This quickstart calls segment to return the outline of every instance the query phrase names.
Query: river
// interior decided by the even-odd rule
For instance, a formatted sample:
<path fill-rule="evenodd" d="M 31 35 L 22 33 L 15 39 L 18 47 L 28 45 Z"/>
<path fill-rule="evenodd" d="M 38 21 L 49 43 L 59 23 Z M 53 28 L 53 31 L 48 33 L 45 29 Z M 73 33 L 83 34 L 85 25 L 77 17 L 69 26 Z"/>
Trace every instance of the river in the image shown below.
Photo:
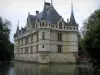
<path fill-rule="evenodd" d="M 10 64 L 0 66 L 0 75 L 93 75 L 92 68 L 88 65 L 90 64 L 83 64 L 79 65 L 73 64 L 66 64 L 68 65 L 64 64 L 50 64 L 46 65 L 38 64 L 28 63 L 18 62 L 14 62 L 12 63 L 8 63 Z"/>

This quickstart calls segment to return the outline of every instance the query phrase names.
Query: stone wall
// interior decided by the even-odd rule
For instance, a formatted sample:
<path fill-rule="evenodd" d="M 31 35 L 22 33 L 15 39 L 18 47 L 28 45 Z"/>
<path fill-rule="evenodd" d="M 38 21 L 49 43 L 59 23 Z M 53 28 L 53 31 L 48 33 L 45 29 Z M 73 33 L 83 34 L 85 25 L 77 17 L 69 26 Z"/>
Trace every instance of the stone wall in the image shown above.
<path fill-rule="evenodd" d="M 40 53 L 28 54 L 22 54 L 19 56 L 15 57 L 15 60 L 30 61 L 31 62 L 46 63 L 75 63 L 76 61 L 75 54 L 73 53 L 54 53 L 46 52 L 42 52 L 44 53 Z"/>

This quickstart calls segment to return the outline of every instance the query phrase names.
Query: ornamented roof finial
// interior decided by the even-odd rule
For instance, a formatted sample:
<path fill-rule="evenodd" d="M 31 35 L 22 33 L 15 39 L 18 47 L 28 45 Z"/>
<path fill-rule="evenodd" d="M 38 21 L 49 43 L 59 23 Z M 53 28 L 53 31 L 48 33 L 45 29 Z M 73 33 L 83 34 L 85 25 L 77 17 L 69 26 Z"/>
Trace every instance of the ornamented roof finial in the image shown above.
<path fill-rule="evenodd" d="M 18 21 L 16 33 L 19 31 L 19 19 Z"/>
<path fill-rule="evenodd" d="M 53 0 L 51 0 L 51 5 L 53 5 Z"/>
<path fill-rule="evenodd" d="M 74 17 L 73 8 L 73 0 L 71 0 L 71 12 L 70 23 L 69 21 L 70 25 L 76 25 L 76 22 Z"/>
<path fill-rule="evenodd" d="M 71 8 L 73 11 L 73 0 L 71 0 Z"/>

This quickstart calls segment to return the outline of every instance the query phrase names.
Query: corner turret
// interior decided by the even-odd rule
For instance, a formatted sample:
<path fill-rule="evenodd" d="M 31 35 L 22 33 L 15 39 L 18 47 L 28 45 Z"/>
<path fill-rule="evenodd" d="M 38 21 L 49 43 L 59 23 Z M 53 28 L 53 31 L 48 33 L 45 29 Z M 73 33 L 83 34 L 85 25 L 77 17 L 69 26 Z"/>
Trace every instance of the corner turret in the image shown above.
<path fill-rule="evenodd" d="M 71 4 L 71 15 L 69 23 L 70 25 L 74 25 L 74 26 L 78 24 L 76 23 L 73 11 L 73 4 Z"/>

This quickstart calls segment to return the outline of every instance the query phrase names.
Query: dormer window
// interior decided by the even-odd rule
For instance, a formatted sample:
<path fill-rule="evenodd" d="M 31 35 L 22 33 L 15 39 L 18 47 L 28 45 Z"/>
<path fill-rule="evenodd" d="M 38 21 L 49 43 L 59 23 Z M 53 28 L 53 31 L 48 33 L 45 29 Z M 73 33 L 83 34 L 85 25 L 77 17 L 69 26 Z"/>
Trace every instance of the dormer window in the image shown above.
<path fill-rule="evenodd" d="M 42 22 L 42 26 L 44 26 L 44 22 Z"/>
<path fill-rule="evenodd" d="M 47 22 L 46 25 L 47 27 Z"/>
<path fill-rule="evenodd" d="M 57 29 L 57 26 L 56 27 Z"/>
<path fill-rule="evenodd" d="M 72 28 L 75 30 L 75 27 Z"/>
<path fill-rule="evenodd" d="M 53 27 L 54 29 L 54 24 Z"/>
<path fill-rule="evenodd" d="M 50 27 L 50 24 L 49 25 Z"/>
<path fill-rule="evenodd" d="M 70 26 L 70 31 L 72 29 Z"/>
<path fill-rule="evenodd" d="M 59 29 L 62 29 L 62 22 L 59 22 Z"/>

